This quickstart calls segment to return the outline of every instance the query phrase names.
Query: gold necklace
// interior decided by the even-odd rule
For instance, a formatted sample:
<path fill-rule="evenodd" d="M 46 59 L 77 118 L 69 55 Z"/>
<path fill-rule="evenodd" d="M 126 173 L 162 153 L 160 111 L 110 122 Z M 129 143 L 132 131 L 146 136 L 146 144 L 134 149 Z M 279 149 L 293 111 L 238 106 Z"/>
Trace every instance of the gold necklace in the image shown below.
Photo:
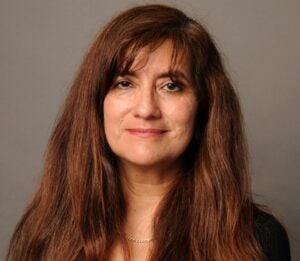
<path fill-rule="evenodd" d="M 125 233 L 125 238 L 129 241 L 136 243 L 149 243 L 154 240 L 154 238 L 142 239 L 136 239 L 129 235 L 126 235 Z"/>

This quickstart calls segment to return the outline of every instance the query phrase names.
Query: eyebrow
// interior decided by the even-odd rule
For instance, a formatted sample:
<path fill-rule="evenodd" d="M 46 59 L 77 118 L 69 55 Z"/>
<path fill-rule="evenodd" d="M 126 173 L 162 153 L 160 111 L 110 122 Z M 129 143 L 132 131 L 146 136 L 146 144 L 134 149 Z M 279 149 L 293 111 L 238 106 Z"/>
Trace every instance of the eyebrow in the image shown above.
<path fill-rule="evenodd" d="M 182 78 L 189 83 L 191 83 L 191 80 L 186 76 L 184 72 L 177 70 L 170 70 L 170 71 L 159 73 L 161 74 L 158 74 L 157 78 L 168 78 L 168 77 L 172 79 L 173 78 Z M 137 77 L 137 73 L 134 71 L 124 71 L 126 72 L 122 72 L 118 75 L 123 77 L 125 76 L 128 76 Z"/>

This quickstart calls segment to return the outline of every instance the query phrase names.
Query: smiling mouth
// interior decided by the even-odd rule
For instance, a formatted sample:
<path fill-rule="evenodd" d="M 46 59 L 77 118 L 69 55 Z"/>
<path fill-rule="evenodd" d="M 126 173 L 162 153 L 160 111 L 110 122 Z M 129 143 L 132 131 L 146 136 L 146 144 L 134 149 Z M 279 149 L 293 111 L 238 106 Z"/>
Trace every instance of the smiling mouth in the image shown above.
<path fill-rule="evenodd" d="M 168 131 L 163 129 L 145 128 L 130 128 L 125 130 L 129 131 L 127 132 L 130 134 L 134 136 L 140 137 L 143 138 L 160 137 Z"/>

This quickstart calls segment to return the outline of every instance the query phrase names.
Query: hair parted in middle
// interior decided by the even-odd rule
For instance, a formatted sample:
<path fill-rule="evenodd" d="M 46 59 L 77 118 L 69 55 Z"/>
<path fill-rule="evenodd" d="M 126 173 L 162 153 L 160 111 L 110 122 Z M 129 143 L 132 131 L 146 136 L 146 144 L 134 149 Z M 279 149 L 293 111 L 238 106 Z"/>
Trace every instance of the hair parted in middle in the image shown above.
<path fill-rule="evenodd" d="M 251 197 L 248 176 L 247 147 L 245 142 L 242 118 L 238 99 L 224 68 L 219 52 L 210 36 L 200 23 L 188 17 L 181 11 L 172 7 L 161 5 L 144 5 L 135 7 L 123 12 L 114 18 L 105 26 L 88 51 L 68 95 L 65 106 L 59 118 L 49 143 L 40 187 L 18 226 L 11 242 L 9 256 L 16 260 L 82 260 L 105 260 L 114 238 L 121 233 L 122 224 L 127 210 L 120 183 L 116 157 L 109 148 L 104 134 L 103 101 L 116 75 L 129 71 L 135 58 L 142 49 L 148 48 L 149 52 L 160 46 L 166 40 L 171 41 L 173 46 L 173 61 L 175 66 L 179 54 L 187 55 L 191 64 L 193 80 L 199 103 L 194 137 L 186 152 L 185 163 L 180 179 L 163 199 L 156 214 L 154 225 L 155 239 L 150 260 L 260 260 L 262 256 L 260 248 L 255 238 L 252 216 L 255 206 Z M 124 246 L 127 241 L 123 238 Z"/>

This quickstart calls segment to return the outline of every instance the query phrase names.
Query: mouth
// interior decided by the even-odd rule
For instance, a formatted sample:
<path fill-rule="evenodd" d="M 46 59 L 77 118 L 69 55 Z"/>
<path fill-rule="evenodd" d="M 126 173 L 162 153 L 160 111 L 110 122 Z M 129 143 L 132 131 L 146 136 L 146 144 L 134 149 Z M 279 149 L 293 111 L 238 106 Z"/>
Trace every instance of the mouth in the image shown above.
<path fill-rule="evenodd" d="M 164 129 L 148 128 L 129 128 L 125 130 L 131 135 L 143 138 L 161 137 L 162 136 L 168 131 Z"/>

